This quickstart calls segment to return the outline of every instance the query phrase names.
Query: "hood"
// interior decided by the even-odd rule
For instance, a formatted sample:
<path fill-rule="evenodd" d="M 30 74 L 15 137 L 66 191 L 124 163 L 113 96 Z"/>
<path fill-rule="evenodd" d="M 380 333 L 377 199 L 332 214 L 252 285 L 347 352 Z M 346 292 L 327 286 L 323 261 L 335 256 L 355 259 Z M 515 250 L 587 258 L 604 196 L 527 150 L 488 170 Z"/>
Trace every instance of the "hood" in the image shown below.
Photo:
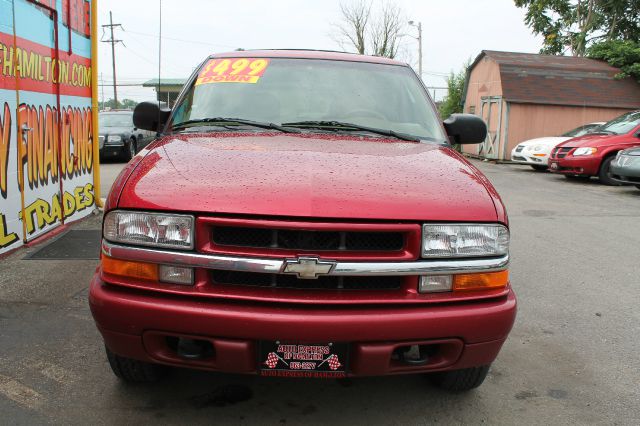
<path fill-rule="evenodd" d="M 542 145 L 554 147 L 559 144 L 570 139 L 570 137 L 540 137 L 542 138 L 537 138 L 524 141 L 516 145 L 528 146 Z"/>
<path fill-rule="evenodd" d="M 634 148 L 627 149 L 623 151 L 622 152 L 623 155 L 636 156 L 640 156 L 640 147 L 636 147 Z"/>
<path fill-rule="evenodd" d="M 479 172 L 451 149 L 440 145 L 330 134 L 237 133 L 212 133 L 170 136 L 160 140 L 141 153 L 144 157 L 132 173 L 123 189 L 118 204 L 122 208 L 179 211 L 199 213 L 274 216 L 395 220 L 472 221 L 496 221 L 496 208 L 488 191 L 496 192 Z"/>
<path fill-rule="evenodd" d="M 629 143 L 632 139 L 639 140 L 627 134 L 619 135 L 603 134 L 593 133 L 570 139 L 560 144 L 559 146 L 574 147 L 605 147 L 622 143 Z"/>
<path fill-rule="evenodd" d="M 99 135 L 109 135 L 118 134 L 129 133 L 134 129 L 131 127 L 104 127 L 100 126 L 99 129 Z"/>

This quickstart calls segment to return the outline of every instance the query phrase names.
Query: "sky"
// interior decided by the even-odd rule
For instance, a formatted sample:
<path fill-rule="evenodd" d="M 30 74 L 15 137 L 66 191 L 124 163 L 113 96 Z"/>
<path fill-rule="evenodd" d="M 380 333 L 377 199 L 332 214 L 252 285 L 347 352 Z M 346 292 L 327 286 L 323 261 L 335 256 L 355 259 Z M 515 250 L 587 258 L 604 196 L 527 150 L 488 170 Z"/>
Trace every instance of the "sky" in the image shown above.
<path fill-rule="evenodd" d="M 239 48 L 249 49 L 264 48 L 299 48 L 343 50 L 335 38 L 335 25 L 341 20 L 339 0 L 242 0 L 230 1 L 208 0 L 162 0 L 162 29 L 161 74 L 163 78 L 187 78 L 201 61 L 211 53 L 229 51 Z M 445 77 L 452 71 L 459 71 L 467 61 L 472 60 L 484 49 L 536 53 L 541 47 L 541 38 L 533 35 L 523 22 L 524 10 L 515 7 L 513 0 L 388 0 L 400 7 L 407 21 L 421 22 L 423 30 L 423 79 L 428 87 L 446 87 Z M 113 12 L 113 22 L 123 25 L 115 29 L 114 37 L 124 43 L 116 45 L 116 72 L 118 85 L 118 99 L 129 98 L 139 101 L 155 99 L 154 90 L 135 85 L 158 76 L 158 64 L 159 0 L 111 0 L 99 2 L 99 25 L 109 24 L 109 12 Z M 106 100 L 113 98 L 111 44 L 99 42 L 99 77 L 103 85 L 98 94 Z M 416 28 L 407 26 L 400 47 L 400 59 L 417 68 L 418 48 Z M 98 35 L 101 40 L 110 39 L 108 28 L 99 27 Z M 436 98 L 442 98 L 446 90 L 435 90 Z M 374 9 L 381 4 L 381 0 L 373 0 Z"/>

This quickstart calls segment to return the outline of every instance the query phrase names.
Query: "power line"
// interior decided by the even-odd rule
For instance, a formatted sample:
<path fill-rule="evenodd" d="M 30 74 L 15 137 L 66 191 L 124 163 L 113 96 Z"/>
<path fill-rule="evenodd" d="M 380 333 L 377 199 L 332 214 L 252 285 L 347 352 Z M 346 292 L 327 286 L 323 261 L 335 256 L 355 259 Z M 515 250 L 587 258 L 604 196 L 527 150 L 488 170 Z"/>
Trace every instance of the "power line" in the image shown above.
<path fill-rule="evenodd" d="M 218 44 L 206 42 L 199 40 L 195 40 L 176 38 L 172 37 L 162 36 L 163 40 L 170 40 L 175 41 L 192 44 L 198 44 L 211 46 L 216 47 L 221 47 L 234 49 L 238 47 L 236 46 Z M 123 30 L 123 31 L 143 36 L 155 38 L 159 38 L 159 36 L 157 35 L 141 32 L 129 30 Z"/>

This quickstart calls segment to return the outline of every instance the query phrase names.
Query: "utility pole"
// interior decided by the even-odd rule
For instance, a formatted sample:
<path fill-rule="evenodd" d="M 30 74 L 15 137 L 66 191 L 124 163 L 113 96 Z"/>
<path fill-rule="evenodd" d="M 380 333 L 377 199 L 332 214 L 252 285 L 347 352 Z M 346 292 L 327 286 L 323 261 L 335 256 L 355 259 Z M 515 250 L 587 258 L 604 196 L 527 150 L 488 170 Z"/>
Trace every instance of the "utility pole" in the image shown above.
<path fill-rule="evenodd" d="M 111 38 L 108 40 L 104 40 L 101 42 L 111 43 L 112 57 L 113 79 L 113 85 L 115 108 L 119 107 L 118 106 L 117 89 L 116 70 L 115 49 L 115 44 L 122 43 L 122 40 L 118 40 L 114 39 L 114 27 L 118 27 L 122 28 L 121 24 L 113 24 L 112 13 L 110 10 L 110 24 L 102 25 L 103 28 L 109 28 L 110 30 Z"/>

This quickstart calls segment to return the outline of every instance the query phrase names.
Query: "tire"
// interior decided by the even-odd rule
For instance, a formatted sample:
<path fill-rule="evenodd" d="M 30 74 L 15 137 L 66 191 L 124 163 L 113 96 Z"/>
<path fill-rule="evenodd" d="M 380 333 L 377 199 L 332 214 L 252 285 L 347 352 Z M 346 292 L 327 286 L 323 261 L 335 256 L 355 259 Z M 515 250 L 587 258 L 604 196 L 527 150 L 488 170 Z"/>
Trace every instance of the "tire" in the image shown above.
<path fill-rule="evenodd" d="M 603 160 L 599 170 L 598 177 L 601 183 L 605 185 L 612 186 L 619 186 L 622 184 L 612 179 L 610 169 L 611 162 L 616 158 L 612 155 Z"/>
<path fill-rule="evenodd" d="M 490 368 L 490 365 L 476 367 L 435 373 L 430 377 L 433 383 L 440 388 L 448 391 L 457 392 L 469 391 L 470 390 L 479 387 L 484 381 Z"/>
<path fill-rule="evenodd" d="M 119 356 L 115 354 L 105 347 L 109 364 L 114 374 L 120 379 L 126 382 L 135 383 L 148 383 L 157 381 L 166 374 L 167 368 L 164 366 L 144 362 Z"/>
<path fill-rule="evenodd" d="M 136 140 L 132 138 L 127 145 L 126 143 L 125 145 L 123 155 L 124 160 L 128 162 L 129 161 L 136 155 L 137 151 L 137 147 Z"/>
<path fill-rule="evenodd" d="M 530 165 L 534 170 L 539 171 L 546 171 L 548 168 L 548 166 L 538 165 Z"/>

